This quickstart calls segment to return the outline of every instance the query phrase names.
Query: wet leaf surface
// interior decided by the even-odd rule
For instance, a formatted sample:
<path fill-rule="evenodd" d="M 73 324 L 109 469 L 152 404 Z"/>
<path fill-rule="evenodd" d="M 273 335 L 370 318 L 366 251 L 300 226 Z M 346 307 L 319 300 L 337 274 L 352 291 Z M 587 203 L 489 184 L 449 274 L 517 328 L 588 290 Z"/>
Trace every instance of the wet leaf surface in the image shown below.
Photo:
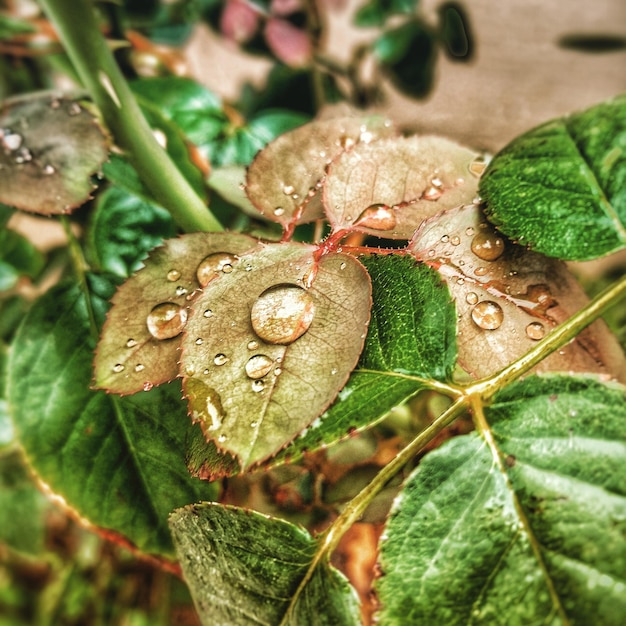
<path fill-rule="evenodd" d="M 46 215 L 66 213 L 87 201 L 95 187 L 91 179 L 100 169 L 108 154 L 108 141 L 95 118 L 76 99 L 46 93 L 6 100 L 0 112 L 0 202 L 24 210 Z"/>
<path fill-rule="evenodd" d="M 377 585 L 382 608 L 378 616 L 382 623 L 423 624 L 453 624 L 536 623 L 621 625 L 626 607 L 623 576 L 626 569 L 626 546 L 623 521 L 626 510 L 626 429 L 626 396 L 624 387 L 603 385 L 593 378 L 531 377 L 500 392 L 486 410 L 500 458 L 497 464 L 485 442 L 476 434 L 454 438 L 426 456 L 409 479 L 396 502 L 381 542 L 382 575 Z"/>
<path fill-rule="evenodd" d="M 446 282 L 455 300 L 458 317 L 459 362 L 466 371 L 479 378 L 493 374 L 521 356 L 559 324 L 563 322 L 587 303 L 588 299 L 564 263 L 544 256 L 513 243 L 493 228 L 486 220 L 477 206 L 471 205 L 450 211 L 425 223 L 416 234 L 410 245 L 410 251 L 418 259 L 436 268 Z M 603 321 L 598 321 L 579 334 L 575 340 L 549 356 L 537 366 L 537 371 L 594 372 L 624 378 L 626 366 L 621 349 Z"/>
<path fill-rule="evenodd" d="M 96 387 L 123 395 L 137 392 L 173 379 L 178 375 L 179 352 L 182 333 L 189 315 L 191 300 L 202 286 L 198 279 L 197 270 L 202 261 L 211 254 L 235 255 L 256 246 L 256 240 L 240 234 L 223 234 L 195 233 L 168 240 L 163 246 L 154 250 L 146 261 L 147 265 L 125 283 L 112 298 L 113 306 L 108 315 L 97 350 L 94 363 L 95 372 L 94 383 Z M 203 282 L 214 278 L 215 274 L 208 268 L 203 277 Z"/>
<path fill-rule="evenodd" d="M 219 449 L 238 458 L 243 469 L 271 457 L 325 410 L 344 384 L 358 359 L 367 330 L 371 300 L 369 278 L 361 264 L 353 258 L 339 254 L 328 255 L 315 262 L 313 246 L 294 244 L 262 244 L 248 254 L 240 255 L 229 274 L 208 285 L 194 303 L 194 312 L 187 323 L 182 344 L 181 369 L 184 379 L 183 386 L 192 418 L 200 423 L 208 439 L 213 440 Z"/>
<path fill-rule="evenodd" d="M 280 136 L 259 153 L 249 167 L 246 188 L 249 198 L 262 214 L 286 228 L 323 217 L 320 195 L 320 184 L 325 174 L 325 168 L 337 154 L 362 142 L 370 142 L 382 137 L 395 135 L 395 130 L 382 118 L 342 118 L 312 122 Z"/>
<path fill-rule="evenodd" d="M 486 202 L 489 218 L 507 235 L 547 255 L 569 260 L 592 259 L 626 247 L 626 155 L 624 151 L 626 132 L 626 95 L 578 113 L 548 122 L 515 139 L 494 157 L 480 183 L 480 194 Z"/>
<path fill-rule="evenodd" d="M 180 400 L 180 384 L 173 384 L 127 398 L 121 398 L 89 390 L 93 344 L 85 340 L 90 331 L 85 301 L 78 287 L 61 285 L 56 287 L 36 302 L 26 317 L 14 340 L 9 364 L 7 386 L 9 411 L 15 423 L 18 436 L 30 464 L 45 483 L 82 517 L 94 525 L 122 534 L 142 551 L 170 555 L 173 551 L 166 517 L 176 507 L 216 496 L 216 487 L 189 477 L 182 454 L 189 427 L 184 405 Z M 99 279 L 92 279 L 92 299 L 97 321 L 103 319 L 112 287 Z"/>
<path fill-rule="evenodd" d="M 409 239 L 422 221 L 447 209 L 472 202 L 477 194 L 478 180 L 472 172 L 480 158 L 477 153 L 441 137 L 426 136 L 384 140 L 356 146 L 351 150 L 340 155 L 330 166 L 324 185 L 323 197 L 329 219 L 334 230 L 354 229 L 378 236 L 395 239 Z"/>
<path fill-rule="evenodd" d="M 208 626 L 243 626 L 252 623 L 271 625 L 282 623 L 293 626 L 310 623 L 356 625 L 360 623 L 357 595 L 342 574 L 324 562 L 318 567 L 296 602 L 291 615 L 283 622 L 286 612 L 293 595 L 312 562 L 318 543 L 304 530 L 285 521 L 240 508 L 203 503 L 179 509 L 170 516 L 170 526 L 181 564 L 202 624 Z"/>

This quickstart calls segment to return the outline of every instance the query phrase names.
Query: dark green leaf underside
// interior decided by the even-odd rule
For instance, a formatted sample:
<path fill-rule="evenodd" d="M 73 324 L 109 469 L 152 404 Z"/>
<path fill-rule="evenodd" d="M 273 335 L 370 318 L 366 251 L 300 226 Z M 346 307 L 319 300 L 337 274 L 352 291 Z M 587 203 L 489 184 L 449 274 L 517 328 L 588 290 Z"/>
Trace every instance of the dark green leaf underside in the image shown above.
<path fill-rule="evenodd" d="M 175 511 L 170 518 L 170 525 L 183 571 L 202 622 L 206 626 L 246 626 L 252 624 L 275 626 L 282 622 L 293 595 L 311 563 L 318 544 L 305 530 L 279 519 L 273 519 L 252 511 L 208 503 L 189 506 Z M 334 624 L 346 626 L 359 624 L 359 610 L 356 595 L 344 577 L 325 563 L 320 565 L 295 604 L 292 614 L 284 623 L 295 626 L 306 624 Z"/>
<path fill-rule="evenodd" d="M 485 442 L 476 434 L 454 439 L 427 456 L 409 479 L 389 521 L 380 556 L 384 574 L 377 586 L 382 604 L 381 621 L 386 624 L 601 624 L 605 626 L 622 624 L 626 606 L 626 496 L 626 394 L 622 386 L 606 386 L 591 378 L 531 377 L 500 392 L 487 412 L 506 473 L 501 472 Z"/>
<path fill-rule="evenodd" d="M 480 192 L 487 205 L 486 210 L 492 221 L 508 236 L 550 256 L 571 260 L 592 259 L 626 247 L 626 95 L 571 116 L 551 121 L 517 138 L 493 158 L 480 183 Z"/>
<path fill-rule="evenodd" d="M 32 465 L 45 482 L 82 516 L 96 525 L 121 533 L 142 550 L 170 555 L 172 549 L 167 524 L 167 516 L 174 507 L 215 496 L 215 488 L 192 478 L 188 475 L 181 452 L 184 448 L 188 422 L 184 405 L 180 401 L 180 385 L 171 385 L 122 399 L 89 390 L 93 346 L 84 340 L 90 334 L 85 302 L 77 287 L 60 286 L 45 294 L 32 308 L 15 338 L 9 366 L 8 386 L 9 406 L 21 441 Z M 94 296 L 92 301 L 99 318 L 105 313 L 106 301 Z M 105 287 L 105 297 L 111 296 L 110 288 Z"/>

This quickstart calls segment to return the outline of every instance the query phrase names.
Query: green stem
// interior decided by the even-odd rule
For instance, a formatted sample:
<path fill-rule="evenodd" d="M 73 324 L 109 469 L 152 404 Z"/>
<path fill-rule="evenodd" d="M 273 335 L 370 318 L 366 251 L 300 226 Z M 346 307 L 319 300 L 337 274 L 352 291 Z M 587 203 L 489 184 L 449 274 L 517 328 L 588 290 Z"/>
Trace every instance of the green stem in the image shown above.
<path fill-rule="evenodd" d="M 177 168 L 168 155 L 159 145 L 154 136 L 117 65 L 105 39 L 100 32 L 93 9 L 87 0 L 40 0 L 45 11 L 54 25 L 81 80 L 93 99 L 119 146 L 126 151 L 129 160 L 137 171 L 142 181 L 152 192 L 156 200 L 171 213 L 176 222 L 186 231 L 220 231 L 224 229 Z"/>
<path fill-rule="evenodd" d="M 504 387 L 525 374 L 550 354 L 563 346 L 576 337 L 582 330 L 593 322 L 626 295 L 626 274 L 594 298 L 590 303 L 552 331 L 533 348 L 517 360 L 493 376 L 472 384 L 465 388 L 465 394 L 470 395 L 479 395 L 483 400 L 487 400 Z"/>
<path fill-rule="evenodd" d="M 448 426 L 467 409 L 468 401 L 466 396 L 458 399 L 430 425 L 422 431 L 386 465 L 362 491 L 353 498 L 341 514 L 337 517 L 333 523 L 319 538 L 320 545 L 305 576 L 300 583 L 279 626 L 284 626 L 289 623 L 290 616 L 300 595 L 311 579 L 318 565 L 334 551 L 343 535 L 353 524 L 359 520 L 372 500 L 395 475 L 426 445 L 433 440 L 435 436 Z"/>

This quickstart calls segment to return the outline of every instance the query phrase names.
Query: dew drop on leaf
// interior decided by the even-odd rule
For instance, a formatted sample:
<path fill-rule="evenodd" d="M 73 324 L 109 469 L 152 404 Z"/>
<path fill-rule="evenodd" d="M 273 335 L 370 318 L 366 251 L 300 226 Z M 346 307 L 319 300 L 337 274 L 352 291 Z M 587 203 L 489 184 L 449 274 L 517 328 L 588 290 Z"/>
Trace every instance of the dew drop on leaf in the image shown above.
<path fill-rule="evenodd" d="M 238 258 L 228 252 L 218 252 L 209 255 L 202 260 L 197 268 L 196 275 L 198 281 L 201 287 L 206 287 L 211 281 L 222 273 L 228 273 L 232 271 L 233 267 Z"/>
<path fill-rule="evenodd" d="M 305 289 L 294 285 L 278 285 L 265 290 L 254 303 L 251 310 L 251 323 L 256 334 L 266 342 L 274 344 L 290 344 L 304 334 L 310 326 L 314 318 L 315 308 L 312 297 Z"/>
<path fill-rule="evenodd" d="M 148 315 L 146 320 L 148 330 L 153 337 L 159 340 L 169 339 L 178 336 L 183 330 L 187 321 L 187 309 L 171 302 L 165 302 L 154 307 Z"/>
<path fill-rule="evenodd" d="M 269 357 L 261 353 L 250 358 L 247 362 L 245 366 L 246 375 L 252 379 L 260 379 L 267 375 L 271 370 L 275 362 Z"/>
<path fill-rule="evenodd" d="M 0 133 L 1 144 L 4 150 L 11 152 L 16 150 L 20 148 L 23 140 L 22 136 L 9 130 L 1 131 L 0 129 Z"/>
<path fill-rule="evenodd" d="M 248 342 L 247 347 L 250 350 L 254 350 L 258 349 L 259 345 L 257 341 L 253 340 L 252 340 Z"/>
<path fill-rule="evenodd" d="M 216 355 L 215 356 L 213 360 L 213 361 L 215 365 L 220 366 L 224 365 L 228 362 L 228 358 L 225 354 L 221 353 L 220 353 Z"/>
<path fill-rule="evenodd" d="M 284 185 L 283 188 L 283 193 L 286 195 L 291 195 L 294 193 L 295 189 L 292 185 Z"/>
<path fill-rule="evenodd" d="M 188 292 L 187 288 L 186 288 L 182 286 L 178 286 L 176 289 L 176 292 L 175 292 L 177 296 L 182 296 L 187 294 Z"/>
<path fill-rule="evenodd" d="M 123 370 L 124 372 L 125 367 L 123 364 L 119 363 L 118 362 L 115 366 L 114 364 L 113 371 L 116 373 L 121 373 Z"/>
<path fill-rule="evenodd" d="M 55 173 L 56 171 L 55 167 L 54 166 L 50 164 L 46 164 L 42 169 L 43 174 L 47 176 L 49 176 Z"/>
<path fill-rule="evenodd" d="M 397 222 L 394 210 L 385 204 L 377 203 L 371 205 L 364 210 L 356 220 L 355 225 L 382 231 L 392 230 L 396 225 Z"/>
<path fill-rule="evenodd" d="M 131 338 L 129 338 L 125 344 L 127 348 L 132 348 L 138 345 L 138 343 L 135 339 Z"/>
<path fill-rule="evenodd" d="M 473 308 L 471 314 L 472 319 L 477 326 L 486 330 L 494 330 L 500 327 L 504 319 L 503 311 L 499 304 L 492 301 L 482 301 Z"/>
<path fill-rule="evenodd" d="M 212 317 L 213 315 L 213 313 L 211 309 L 206 309 L 203 314 L 203 317 L 208 318 Z"/>
<path fill-rule="evenodd" d="M 469 292 L 466 296 L 466 302 L 471 305 L 477 304 L 478 300 L 478 295 L 474 292 Z"/>
<path fill-rule="evenodd" d="M 171 269 L 167 274 L 167 280 L 173 282 L 174 282 L 180 279 L 181 275 L 180 271 L 176 269 Z"/>
<path fill-rule="evenodd" d="M 494 261 L 500 257 L 504 251 L 504 240 L 492 231 L 483 231 L 475 235 L 471 244 L 471 250 L 480 259 L 488 261 Z"/>
<path fill-rule="evenodd" d="M 253 391 L 257 393 L 263 391 L 265 387 L 265 383 L 261 380 L 260 379 L 258 380 L 253 380 L 251 386 Z"/>
<path fill-rule="evenodd" d="M 282 207 L 276 207 L 273 212 L 275 216 L 279 217 L 283 215 L 285 213 L 285 209 Z"/>
<path fill-rule="evenodd" d="M 542 339 L 545 335 L 545 329 L 543 325 L 539 322 L 533 322 L 528 324 L 526 328 L 526 335 L 531 339 L 535 341 Z"/>
<path fill-rule="evenodd" d="M 144 370 L 145 368 L 146 367 L 142 364 L 137 364 L 134 369 L 136 373 L 137 372 L 140 372 Z"/>

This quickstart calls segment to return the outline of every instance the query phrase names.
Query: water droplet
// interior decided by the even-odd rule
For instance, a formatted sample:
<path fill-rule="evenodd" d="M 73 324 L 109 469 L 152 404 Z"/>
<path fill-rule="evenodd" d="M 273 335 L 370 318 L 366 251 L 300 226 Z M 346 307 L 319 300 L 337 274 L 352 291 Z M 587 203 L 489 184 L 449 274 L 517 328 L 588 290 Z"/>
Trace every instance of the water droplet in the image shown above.
<path fill-rule="evenodd" d="M 254 350 L 258 349 L 259 345 L 257 341 L 253 340 L 252 340 L 248 342 L 247 346 L 248 350 Z"/>
<path fill-rule="evenodd" d="M 283 215 L 285 213 L 285 209 L 282 207 L 276 207 L 273 212 L 275 216 L 279 217 Z"/>
<path fill-rule="evenodd" d="M 218 441 L 218 442 L 222 443 L 226 441 L 227 438 L 226 435 L 222 434 L 220 434 L 217 439 Z"/>
<path fill-rule="evenodd" d="M 203 343 L 203 339 L 201 338 L 197 338 L 195 342 L 196 345 L 202 345 Z"/>
<path fill-rule="evenodd" d="M 466 280 L 462 277 L 458 277 L 456 281 L 458 285 L 463 285 L 465 281 Z"/>
<path fill-rule="evenodd" d="M 178 336 L 184 328 L 187 321 L 188 314 L 187 309 L 171 302 L 165 302 L 154 307 L 147 317 L 147 326 L 150 333 L 154 338 L 161 340 L 172 338 Z"/>
<path fill-rule="evenodd" d="M 42 169 L 43 174 L 47 176 L 52 175 L 56 172 L 56 169 L 50 164 L 46 164 Z"/>
<path fill-rule="evenodd" d="M 67 111 L 70 116 L 75 116 L 81 113 L 81 108 L 79 104 L 75 102 L 73 102 L 68 105 Z"/>
<path fill-rule="evenodd" d="M 213 311 L 210 309 L 206 309 L 203 314 L 203 317 L 208 318 L 212 317 L 213 315 Z"/>
<path fill-rule="evenodd" d="M 132 348 L 138 345 L 138 343 L 135 339 L 131 338 L 129 338 L 126 342 L 126 344 L 125 344 L 127 348 Z"/>
<path fill-rule="evenodd" d="M 23 137 L 17 133 L 13 133 L 12 131 L 8 131 L 4 130 L 0 136 L 2 140 L 2 146 L 6 151 L 11 152 L 17 150 L 21 147 L 23 141 Z"/>
<path fill-rule="evenodd" d="M 535 284 L 529 286 L 525 295 L 526 299 L 536 304 L 532 308 L 534 313 L 540 315 L 544 315 L 548 309 L 557 305 L 557 301 L 553 298 L 548 286 L 544 284 Z"/>
<path fill-rule="evenodd" d="M 123 364 L 119 363 L 118 363 L 112 368 L 114 373 L 122 373 L 120 372 L 124 371 L 125 367 Z"/>
<path fill-rule="evenodd" d="M 176 295 L 179 296 L 183 296 L 187 294 L 188 293 L 188 289 L 183 286 L 178 286 L 175 291 Z"/>
<path fill-rule="evenodd" d="M 250 358 L 245 365 L 245 371 L 247 376 L 252 379 L 259 379 L 264 377 L 270 372 L 274 365 L 274 361 L 268 356 L 262 354 L 258 354 Z"/>
<path fill-rule="evenodd" d="M 384 204 L 377 203 L 369 206 L 360 214 L 355 223 L 356 225 L 377 230 L 385 231 L 392 230 L 396 225 L 396 214 L 390 207 Z"/>
<path fill-rule="evenodd" d="M 253 428 L 257 428 L 259 424 L 259 422 L 255 420 L 250 423 L 250 427 Z"/>
<path fill-rule="evenodd" d="M 466 302 L 471 305 L 477 304 L 478 300 L 478 295 L 474 292 L 469 292 L 466 296 Z"/>
<path fill-rule="evenodd" d="M 146 366 L 140 363 L 141 364 L 137 364 L 134 369 L 135 372 L 140 372 L 144 370 Z"/>
<path fill-rule="evenodd" d="M 268 289 L 260 295 L 253 305 L 251 311 L 251 323 L 256 334 L 266 342 L 276 344 L 287 344 L 291 343 L 303 335 L 309 328 L 313 320 L 315 308 L 311 295 L 303 288 L 293 285 L 279 285 Z"/>
<path fill-rule="evenodd" d="M 153 382 L 147 381 L 143 383 L 143 391 L 146 392 L 150 391 L 154 386 Z"/>
<path fill-rule="evenodd" d="M 340 270 L 344 270 L 347 266 L 347 263 L 346 262 L 342 262 L 340 265 Z"/>
<path fill-rule="evenodd" d="M 180 271 L 179 271 L 175 269 L 171 269 L 167 274 L 167 280 L 173 282 L 174 282 L 180 279 L 181 275 Z"/>
<path fill-rule="evenodd" d="M 334 375 L 333 376 L 337 374 L 338 370 L 336 368 L 332 368 L 330 373 L 332 374 L 330 375 Z"/>
<path fill-rule="evenodd" d="M 222 272 L 229 273 L 232 269 L 238 258 L 228 252 L 216 252 L 205 257 L 198 266 L 196 273 L 197 279 L 201 287 L 205 287 Z"/>
<path fill-rule="evenodd" d="M 255 392 L 259 392 L 263 391 L 265 387 L 265 383 L 261 380 L 257 380 L 253 380 L 251 386 L 253 391 Z"/>
<path fill-rule="evenodd" d="M 422 194 L 421 199 L 430 201 L 434 201 L 440 198 L 443 194 L 442 190 L 434 186 L 430 186 L 426 188 Z"/>
<path fill-rule="evenodd" d="M 203 370 L 203 374 L 205 375 L 209 375 L 210 371 L 208 368 L 206 368 Z"/>
<path fill-rule="evenodd" d="M 474 274 L 477 276 L 485 276 L 487 273 L 487 268 L 482 266 L 478 266 L 474 271 Z"/>
<path fill-rule="evenodd" d="M 480 259 L 488 261 L 493 261 L 499 258 L 504 251 L 504 240 L 492 231 L 483 231 L 475 235 L 471 243 L 471 250 Z"/>
<path fill-rule="evenodd" d="M 15 157 L 15 163 L 20 164 L 31 161 L 33 157 L 30 151 L 26 148 L 22 147 L 18 151 L 17 155 Z"/>
<path fill-rule="evenodd" d="M 286 195 L 290 195 L 294 193 L 295 189 L 292 185 L 284 185 L 283 188 L 283 193 Z"/>
<path fill-rule="evenodd" d="M 533 322 L 528 324 L 526 328 L 526 335 L 531 339 L 537 341 L 541 339 L 545 336 L 545 329 L 543 325 L 539 322 Z"/>
<path fill-rule="evenodd" d="M 461 241 L 460 237 L 455 235 L 456 236 L 451 237 L 450 241 L 451 245 L 456 246 L 460 245 Z"/>
<path fill-rule="evenodd" d="M 471 174 L 478 178 L 481 176 L 485 169 L 487 164 L 485 158 L 482 156 L 477 156 L 470 164 L 468 168 Z"/>
<path fill-rule="evenodd" d="M 450 238 L 449 237 L 448 235 L 445 235 L 441 237 L 441 242 L 444 243 L 448 243 Z"/>
<path fill-rule="evenodd" d="M 276 369 L 275 367 L 274 373 L 277 377 L 278 376 L 282 373 L 282 369 L 279 367 L 277 367 Z"/>
<path fill-rule="evenodd" d="M 221 353 L 218 353 L 214 358 L 214 364 L 217 366 L 221 366 L 227 363 L 228 362 L 228 358 L 225 354 Z"/>
<path fill-rule="evenodd" d="M 497 303 L 490 301 L 482 301 L 475 306 L 471 312 L 471 316 L 476 325 L 485 330 L 494 330 L 500 327 L 504 319 L 503 309 Z"/>
<path fill-rule="evenodd" d="M 467 229 L 466 227 L 465 234 L 468 236 L 473 236 L 475 232 L 474 228 L 472 227 L 468 227 Z"/>

